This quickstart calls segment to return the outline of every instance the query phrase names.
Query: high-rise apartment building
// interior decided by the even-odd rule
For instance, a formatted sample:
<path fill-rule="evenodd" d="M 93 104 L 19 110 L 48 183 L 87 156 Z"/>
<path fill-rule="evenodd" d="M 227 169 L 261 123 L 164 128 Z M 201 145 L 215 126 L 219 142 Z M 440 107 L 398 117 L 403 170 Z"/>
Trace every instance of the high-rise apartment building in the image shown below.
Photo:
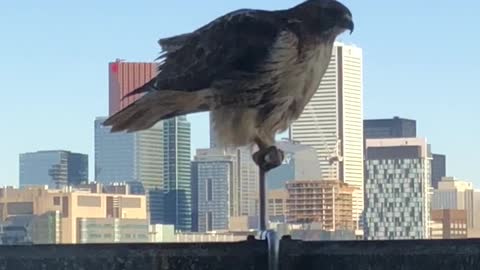
<path fill-rule="evenodd" d="M 227 153 L 220 149 L 198 149 L 194 160 L 192 163 L 192 199 L 193 211 L 192 230 L 200 232 L 222 231 L 228 230 L 230 213 L 230 186 L 235 176 L 236 161 L 236 157 Z"/>
<path fill-rule="evenodd" d="M 47 185 L 52 188 L 57 188 L 69 185 L 78 185 L 84 182 L 88 182 L 88 155 L 84 154 L 74 153 L 67 151 L 60 150 L 58 151 L 41 151 L 30 153 L 26 153 L 20 154 L 19 163 L 20 186 L 43 186 Z"/>
<path fill-rule="evenodd" d="M 141 86 L 153 78 L 156 74 L 157 67 L 155 63 L 142 63 L 126 62 L 118 59 L 114 62 L 109 63 L 109 115 L 112 115 L 129 105 L 138 99 L 140 95 L 131 96 L 126 98 L 123 98 L 135 89 Z"/>
<path fill-rule="evenodd" d="M 164 153 L 163 149 L 164 141 L 163 126 L 162 122 L 147 130 L 133 133 L 111 133 L 110 128 L 102 125 L 106 118 L 100 117 L 95 120 L 95 181 L 106 184 L 118 182 L 141 182 L 147 190 L 163 187 L 163 172 Z"/>
<path fill-rule="evenodd" d="M 394 138 L 413 138 L 417 137 L 417 129 L 415 120 L 401 118 L 399 117 L 395 117 L 391 119 L 376 119 L 364 120 L 364 138 L 367 139 Z M 437 188 L 442 178 L 446 176 L 446 156 L 439 154 L 432 154 L 431 170 L 432 180 L 432 187 Z"/>
<path fill-rule="evenodd" d="M 363 211 L 363 181 L 364 175 L 363 160 L 363 62 L 362 49 L 354 46 L 350 46 L 340 43 L 335 43 L 330 64 L 317 91 L 298 120 L 292 124 L 290 131 L 290 138 L 303 144 L 313 146 L 317 152 L 323 180 L 339 180 L 351 186 L 356 187 L 353 197 L 353 218 L 358 221 Z"/>
<path fill-rule="evenodd" d="M 190 143 L 191 135 L 191 130 L 190 125 L 185 116 L 180 116 L 163 121 L 164 131 L 164 181 L 163 188 L 168 194 L 166 201 L 166 215 L 169 221 L 168 224 L 174 224 L 176 229 L 182 231 L 190 231 L 192 224 L 192 210 L 191 187 L 191 147 Z"/>
<path fill-rule="evenodd" d="M 397 117 L 390 119 L 376 119 L 364 120 L 364 133 L 365 139 L 395 138 L 413 138 L 417 137 L 416 126 L 416 120 L 405 119 Z"/>
<path fill-rule="evenodd" d="M 369 139 L 366 143 L 365 217 L 365 236 L 367 240 L 402 239 L 424 239 L 429 238 L 430 228 L 430 198 L 431 190 L 430 183 L 431 179 L 430 168 L 431 159 L 426 139 L 402 138 L 400 139 Z"/>
<path fill-rule="evenodd" d="M 286 187 L 288 192 L 287 207 L 287 222 L 295 224 L 304 224 L 315 223 L 320 225 L 322 230 L 328 231 L 347 230 L 355 231 L 355 224 L 352 218 L 352 200 L 354 188 L 346 184 L 339 181 L 295 181 L 287 183 Z"/>

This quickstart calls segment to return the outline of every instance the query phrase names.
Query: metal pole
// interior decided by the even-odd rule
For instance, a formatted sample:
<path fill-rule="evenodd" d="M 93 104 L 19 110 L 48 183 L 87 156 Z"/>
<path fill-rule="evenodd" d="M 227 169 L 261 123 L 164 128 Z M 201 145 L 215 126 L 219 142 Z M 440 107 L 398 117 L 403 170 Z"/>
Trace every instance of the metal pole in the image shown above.
<path fill-rule="evenodd" d="M 265 180 L 266 173 L 263 169 L 259 167 L 259 197 L 260 205 L 259 228 L 261 233 L 266 231 L 267 227 L 267 223 L 266 204 L 266 189 L 265 185 L 266 179 Z"/>

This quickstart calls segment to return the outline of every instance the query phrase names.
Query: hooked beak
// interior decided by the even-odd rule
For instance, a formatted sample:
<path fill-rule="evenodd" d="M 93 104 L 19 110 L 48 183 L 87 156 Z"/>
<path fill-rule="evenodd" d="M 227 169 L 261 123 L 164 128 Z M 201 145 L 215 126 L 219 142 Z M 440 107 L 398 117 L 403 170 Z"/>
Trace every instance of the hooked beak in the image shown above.
<path fill-rule="evenodd" d="M 350 30 L 350 34 L 352 34 L 354 30 L 354 23 L 352 19 L 352 17 L 347 15 L 347 16 L 344 17 L 340 24 L 341 27 L 347 30 Z"/>

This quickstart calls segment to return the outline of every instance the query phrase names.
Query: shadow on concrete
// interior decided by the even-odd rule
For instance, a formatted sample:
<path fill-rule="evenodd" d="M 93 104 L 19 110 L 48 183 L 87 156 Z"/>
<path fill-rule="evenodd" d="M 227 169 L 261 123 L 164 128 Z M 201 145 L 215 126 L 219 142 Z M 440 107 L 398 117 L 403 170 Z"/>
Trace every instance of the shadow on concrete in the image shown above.
<path fill-rule="evenodd" d="M 291 240 L 286 237 L 280 243 L 279 265 L 281 270 L 299 269 L 304 270 L 322 269 L 335 270 L 445 270 L 453 269 L 458 270 L 480 270 L 480 239 L 452 240 L 419 240 L 397 241 L 359 241 L 337 242 L 307 242 Z"/>
<path fill-rule="evenodd" d="M 111 244 L 77 245 L 0 246 L 0 269 L 11 270 L 55 270 L 59 269 L 72 270 L 120 270 L 195 269 L 200 270 L 204 269 L 215 270 L 219 269 L 238 270 L 262 270 L 268 268 L 267 244 L 263 241 L 249 240 L 244 242 L 232 243 L 182 244 Z"/>

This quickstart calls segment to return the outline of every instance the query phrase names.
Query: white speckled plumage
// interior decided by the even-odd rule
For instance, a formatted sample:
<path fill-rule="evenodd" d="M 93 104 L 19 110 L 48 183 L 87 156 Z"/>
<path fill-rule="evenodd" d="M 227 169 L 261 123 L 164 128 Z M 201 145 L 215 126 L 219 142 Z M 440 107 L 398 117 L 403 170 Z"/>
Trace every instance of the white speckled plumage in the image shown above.
<path fill-rule="evenodd" d="M 275 79 L 276 94 L 270 102 L 276 105 L 274 109 L 267 117 L 260 115 L 258 109 L 225 107 L 212 111 L 212 121 L 216 135 L 217 144 L 226 147 L 247 145 L 255 143 L 255 139 L 258 138 L 267 145 L 274 145 L 275 135 L 284 131 L 297 119 L 317 89 L 330 61 L 333 45 L 329 43 L 325 45 L 313 46 L 305 51 L 305 55 L 301 59 L 297 53 L 298 39 L 292 32 L 283 32 L 275 43 L 274 49 L 264 69 L 271 70 L 273 72 L 265 75 L 265 80 Z"/>

